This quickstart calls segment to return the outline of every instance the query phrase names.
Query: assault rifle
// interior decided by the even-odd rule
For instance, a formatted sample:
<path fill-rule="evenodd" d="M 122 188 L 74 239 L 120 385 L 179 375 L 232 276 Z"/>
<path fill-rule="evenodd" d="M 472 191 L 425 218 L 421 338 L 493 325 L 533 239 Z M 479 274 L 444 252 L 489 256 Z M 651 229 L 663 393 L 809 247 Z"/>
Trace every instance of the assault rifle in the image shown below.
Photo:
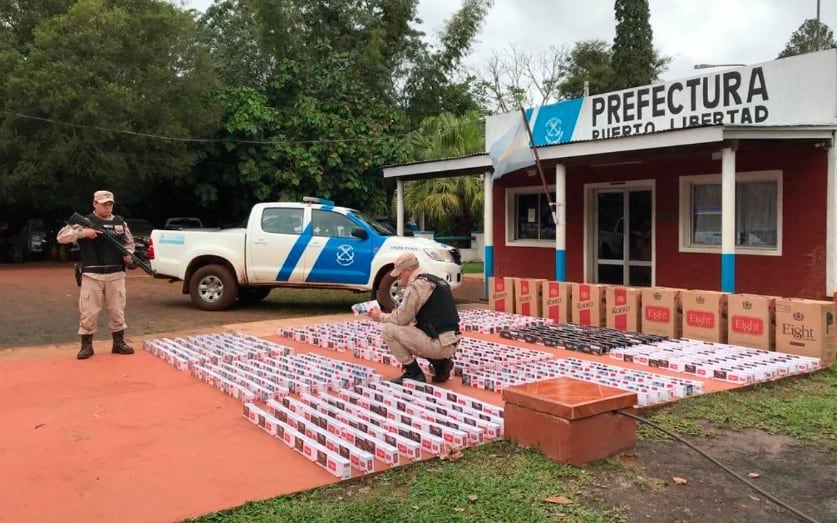
<path fill-rule="evenodd" d="M 109 243 L 125 256 L 129 256 L 135 265 L 154 278 L 156 273 L 149 264 L 128 250 L 117 237 L 114 236 L 112 232 L 95 227 L 93 223 L 86 217 L 74 212 L 67 221 L 67 225 L 78 225 L 87 228 L 92 228 L 102 235 Z M 76 279 L 80 287 L 81 273 L 80 266 L 76 266 Z"/>

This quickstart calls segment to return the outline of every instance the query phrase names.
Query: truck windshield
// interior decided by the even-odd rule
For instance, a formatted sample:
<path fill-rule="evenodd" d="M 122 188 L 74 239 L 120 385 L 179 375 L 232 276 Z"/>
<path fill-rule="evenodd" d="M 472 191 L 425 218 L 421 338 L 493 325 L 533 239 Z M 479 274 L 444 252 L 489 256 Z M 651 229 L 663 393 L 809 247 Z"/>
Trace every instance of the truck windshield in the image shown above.
<path fill-rule="evenodd" d="M 392 236 L 393 234 L 389 229 L 382 224 L 375 220 L 370 218 L 356 210 L 352 209 L 351 212 L 354 217 L 363 221 L 369 225 L 376 233 L 382 236 Z"/>

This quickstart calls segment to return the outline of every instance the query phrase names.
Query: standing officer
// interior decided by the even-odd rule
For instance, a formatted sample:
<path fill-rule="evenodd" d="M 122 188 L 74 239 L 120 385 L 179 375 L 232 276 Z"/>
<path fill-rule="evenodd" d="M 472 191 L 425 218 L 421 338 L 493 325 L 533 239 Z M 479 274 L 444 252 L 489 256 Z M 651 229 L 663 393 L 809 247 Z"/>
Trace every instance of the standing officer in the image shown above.
<path fill-rule="evenodd" d="M 97 319 L 104 304 L 107 308 L 108 324 L 113 337 L 112 354 L 133 354 L 134 350 L 123 340 L 126 327 L 124 311 L 126 304 L 125 268 L 133 263 L 129 256 L 125 256 L 104 238 L 102 234 L 108 234 L 120 240 L 129 252 L 134 252 L 134 240 L 123 218 L 112 214 L 114 203 L 113 192 L 101 190 L 94 193 L 93 204 L 93 213 L 87 216 L 95 228 L 87 228 L 77 225 L 63 227 L 57 234 L 57 241 L 62 244 L 68 244 L 78 240 L 82 275 L 79 304 L 80 319 L 78 332 L 81 336 L 81 348 L 77 355 L 77 359 L 87 359 L 94 354 L 92 339 L 97 327 Z"/>
<path fill-rule="evenodd" d="M 418 260 L 414 253 L 406 252 L 398 256 L 390 276 L 399 278 L 402 285 L 406 285 L 401 305 L 391 313 L 384 313 L 376 308 L 369 312 L 370 318 L 383 322 L 382 335 L 391 353 L 400 361 L 404 369 L 403 375 L 391 381 L 400 385 L 405 378 L 421 382 L 427 381 L 414 356 L 423 357 L 429 360 L 434 370 L 433 383 L 441 383 L 448 380 L 453 366 L 452 357 L 461 338 L 459 327 L 460 320 L 451 289 L 447 282 L 431 274 L 420 273 Z M 409 325 L 415 319 L 416 326 Z"/>

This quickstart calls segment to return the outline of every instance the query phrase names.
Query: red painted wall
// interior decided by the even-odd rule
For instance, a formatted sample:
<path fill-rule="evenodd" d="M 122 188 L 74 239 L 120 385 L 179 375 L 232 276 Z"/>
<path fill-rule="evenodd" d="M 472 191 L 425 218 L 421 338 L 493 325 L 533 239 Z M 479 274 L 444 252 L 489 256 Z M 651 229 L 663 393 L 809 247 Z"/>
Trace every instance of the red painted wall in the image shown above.
<path fill-rule="evenodd" d="M 825 299 L 825 256 L 827 159 L 825 150 L 816 148 L 810 143 L 749 143 L 743 145 L 736 154 L 737 172 L 783 170 L 783 256 L 736 255 L 736 292 Z M 584 184 L 643 179 L 655 179 L 656 217 L 656 284 L 660 286 L 720 290 L 720 254 L 680 253 L 678 242 L 679 216 L 679 176 L 721 173 L 721 160 L 711 160 L 711 150 L 703 152 L 642 158 L 642 163 L 607 167 L 571 166 L 567 168 L 567 281 L 583 281 L 583 246 Z M 501 178 L 495 183 L 493 204 L 494 208 L 495 274 L 499 276 L 519 276 L 555 279 L 555 247 L 506 247 L 506 188 L 540 185 L 540 177 L 521 174 Z M 554 183 L 554 167 L 545 166 L 548 183 Z"/>

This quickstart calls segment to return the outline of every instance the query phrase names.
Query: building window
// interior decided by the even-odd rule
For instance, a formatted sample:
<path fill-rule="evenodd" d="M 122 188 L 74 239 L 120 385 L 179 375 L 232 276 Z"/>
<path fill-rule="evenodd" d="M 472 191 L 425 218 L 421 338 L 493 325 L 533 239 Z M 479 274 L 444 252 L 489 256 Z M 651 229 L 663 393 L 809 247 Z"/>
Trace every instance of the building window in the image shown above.
<path fill-rule="evenodd" d="M 556 237 L 556 227 L 547 197 L 539 186 L 534 188 L 514 189 L 508 191 L 508 243 L 516 242 L 537 244 L 541 241 L 545 244 L 553 245 Z"/>
<path fill-rule="evenodd" d="M 766 172 L 736 173 L 735 245 L 737 253 L 756 254 L 781 254 L 782 174 L 779 170 Z M 681 250 L 697 252 L 718 252 L 721 246 L 721 175 L 716 175 L 680 177 L 681 229 Z"/>

